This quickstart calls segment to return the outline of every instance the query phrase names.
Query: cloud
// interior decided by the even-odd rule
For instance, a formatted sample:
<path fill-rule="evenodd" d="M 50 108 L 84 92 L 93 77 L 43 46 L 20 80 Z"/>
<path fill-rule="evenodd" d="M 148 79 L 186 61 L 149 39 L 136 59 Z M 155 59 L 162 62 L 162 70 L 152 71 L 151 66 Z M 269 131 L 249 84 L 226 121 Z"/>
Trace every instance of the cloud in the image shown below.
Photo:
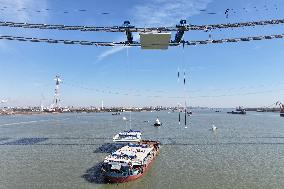
<path fill-rule="evenodd" d="M 118 46 L 116 47 L 112 47 L 112 49 L 105 51 L 98 56 L 97 58 L 97 62 L 99 62 L 103 60 L 105 58 L 112 55 L 113 54 L 114 54 L 121 51 L 122 50 L 129 47 L 125 46 Z M 133 40 L 136 41 L 139 39 L 139 35 L 138 33 L 134 33 L 133 36 Z M 121 42 L 119 41 L 124 41 L 125 39 L 126 38 L 121 38 L 117 40 L 117 41 Z"/>
<path fill-rule="evenodd" d="M 137 24 L 144 26 L 144 25 L 149 26 L 172 26 L 176 24 L 180 19 L 185 19 L 189 17 L 200 13 L 199 9 L 205 9 L 210 2 L 212 1 L 210 0 L 156 0 L 152 1 L 149 1 L 149 3 L 140 5 L 134 7 L 135 16 L 134 18 Z"/>
<path fill-rule="evenodd" d="M 97 58 L 97 62 L 99 62 L 105 58 L 111 55 L 124 49 L 126 47 L 120 46 L 118 47 L 113 47 L 112 49 L 105 51 L 98 56 Z"/>
<path fill-rule="evenodd" d="M 47 8 L 47 0 L 39 0 L 41 1 L 33 0 L 1 0 L 1 7 L 6 7 L 5 9 L 1 11 L 1 21 L 25 22 L 45 22 L 45 21 L 48 17 L 48 13 L 46 12 L 41 12 L 40 15 L 36 16 L 35 17 L 36 13 L 37 10 L 41 10 Z M 3 52 L 8 53 L 14 51 L 8 43 L 10 43 L 3 40 L 1 40 L 0 43 L 0 50 Z M 4 35 L 1 31 L 0 35 Z M 24 33 L 25 31 L 21 32 Z"/>
<path fill-rule="evenodd" d="M 39 16 L 35 16 L 37 10 L 42 10 L 46 8 L 47 8 L 47 0 L 39 0 L 41 1 L 35 0 L 1 0 L 1 5 L 2 7 L 6 6 L 6 10 L 1 12 L 1 18 L 3 19 L 7 19 L 11 21 L 22 22 L 26 22 L 35 21 L 40 22 L 45 20 L 49 13 L 45 12 L 41 12 Z"/>
<path fill-rule="evenodd" d="M 185 19 L 189 17 L 200 13 L 199 9 L 205 9 L 212 0 L 149 0 L 145 1 L 140 1 L 141 4 L 135 5 L 132 10 L 133 20 L 136 26 L 144 27 L 155 26 L 172 26 L 176 24 L 181 19 Z M 107 57 L 124 49 L 126 47 L 114 47 L 114 48 L 106 51 L 102 53 L 97 57 L 97 61 L 100 61 Z M 139 39 L 138 33 L 134 38 L 135 40 Z"/>

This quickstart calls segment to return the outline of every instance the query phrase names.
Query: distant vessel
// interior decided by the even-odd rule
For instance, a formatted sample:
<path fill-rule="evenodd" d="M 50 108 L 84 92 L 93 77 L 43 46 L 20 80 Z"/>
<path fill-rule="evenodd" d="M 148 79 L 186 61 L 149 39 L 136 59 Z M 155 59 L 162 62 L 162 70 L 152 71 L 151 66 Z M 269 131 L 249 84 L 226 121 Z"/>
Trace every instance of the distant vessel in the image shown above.
<path fill-rule="evenodd" d="M 154 126 L 158 126 L 157 127 L 162 125 L 162 124 L 158 118 L 157 118 L 154 124 Z"/>
<path fill-rule="evenodd" d="M 137 142 L 141 141 L 141 137 L 142 133 L 140 131 L 136 131 L 129 129 L 131 130 L 129 130 L 122 132 L 119 133 L 114 136 L 113 139 L 114 142 Z"/>
<path fill-rule="evenodd" d="M 245 111 L 245 109 L 243 107 L 239 106 L 240 107 L 236 107 L 236 111 Z"/>
<path fill-rule="evenodd" d="M 282 103 L 282 106 L 280 108 L 280 116 L 283 117 L 284 117 L 284 105 Z"/>
<path fill-rule="evenodd" d="M 264 109 L 258 109 L 255 111 L 260 112 L 264 112 Z"/>
<path fill-rule="evenodd" d="M 121 113 L 119 112 L 115 112 L 117 113 L 112 113 L 112 115 L 121 115 Z"/>
<path fill-rule="evenodd" d="M 276 105 L 279 105 L 280 109 L 280 116 L 283 117 L 284 117 L 284 104 L 278 101 L 277 100 Z"/>
<path fill-rule="evenodd" d="M 226 113 L 233 114 L 244 114 L 242 115 L 246 114 L 246 110 L 243 108 L 239 107 L 237 108 L 235 109 L 237 110 L 228 112 Z"/>
<path fill-rule="evenodd" d="M 155 141 L 143 141 L 136 144 L 129 144 L 119 149 L 106 157 L 102 165 L 101 169 L 106 181 L 112 183 L 118 183 L 131 181 L 143 176 L 157 155 L 159 151 L 159 142 Z"/>
<path fill-rule="evenodd" d="M 212 131 L 216 131 L 217 129 L 217 128 L 213 123 L 212 127 Z"/>
<path fill-rule="evenodd" d="M 192 112 L 190 111 L 186 113 L 188 114 L 187 115 L 191 116 L 192 114 Z"/>

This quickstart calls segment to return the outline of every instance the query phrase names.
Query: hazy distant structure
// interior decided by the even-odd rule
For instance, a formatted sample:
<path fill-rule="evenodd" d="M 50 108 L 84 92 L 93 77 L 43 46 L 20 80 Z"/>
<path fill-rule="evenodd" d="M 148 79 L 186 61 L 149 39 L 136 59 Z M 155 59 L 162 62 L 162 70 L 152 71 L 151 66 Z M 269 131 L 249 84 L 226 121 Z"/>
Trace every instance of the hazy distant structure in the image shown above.
<path fill-rule="evenodd" d="M 60 85 L 61 81 L 60 76 L 57 75 L 54 80 L 56 81 L 56 85 L 55 90 L 54 97 L 52 105 L 52 109 L 53 107 L 56 111 L 57 108 L 57 111 L 60 107 Z"/>
<path fill-rule="evenodd" d="M 104 108 L 104 104 L 102 99 L 101 107 L 102 111 Z"/>
<path fill-rule="evenodd" d="M 7 100 L 0 100 L 0 104 L 3 103 L 7 103 L 9 101 Z"/>

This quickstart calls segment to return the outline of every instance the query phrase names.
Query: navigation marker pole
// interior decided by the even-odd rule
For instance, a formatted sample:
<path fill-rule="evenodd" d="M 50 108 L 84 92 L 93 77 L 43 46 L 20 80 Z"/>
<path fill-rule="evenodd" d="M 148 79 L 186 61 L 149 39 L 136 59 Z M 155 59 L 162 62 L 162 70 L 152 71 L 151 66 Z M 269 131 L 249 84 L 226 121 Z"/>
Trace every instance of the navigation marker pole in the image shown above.
<path fill-rule="evenodd" d="M 180 115 L 180 111 L 179 104 L 178 102 L 178 106 L 179 118 L 179 126 L 180 124 L 181 119 Z"/>
<path fill-rule="evenodd" d="M 177 79 L 178 83 L 179 83 L 180 78 L 179 80 L 180 74 L 179 67 L 177 68 L 178 74 L 178 81 Z"/>

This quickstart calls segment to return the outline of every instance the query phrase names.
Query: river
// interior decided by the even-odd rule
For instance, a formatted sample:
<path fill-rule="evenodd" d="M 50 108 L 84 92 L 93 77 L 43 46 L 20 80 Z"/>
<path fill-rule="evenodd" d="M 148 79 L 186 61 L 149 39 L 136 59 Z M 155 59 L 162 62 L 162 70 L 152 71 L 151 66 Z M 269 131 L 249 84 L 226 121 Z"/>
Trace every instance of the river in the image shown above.
<path fill-rule="evenodd" d="M 111 113 L 98 113 L 27 115 L 0 116 L 0 188 L 10 189 L 67 188 L 88 188 L 92 189 L 125 188 L 157 188 L 198 189 L 235 189 L 248 188 L 253 189 L 284 188 L 284 118 L 277 113 L 266 113 L 250 112 L 246 115 L 235 115 L 207 110 L 193 111 L 193 115 L 187 119 L 187 126 L 184 125 L 184 115 L 180 126 L 178 122 L 178 113 L 162 111 L 158 112 L 131 112 L 131 124 L 123 120 L 123 116 L 129 118 L 129 113 L 123 113 L 119 115 L 111 115 Z M 119 184 L 104 184 L 99 169 L 104 157 L 114 149 L 111 138 L 115 133 L 130 128 L 137 130 L 141 130 L 145 139 L 159 140 L 161 144 L 160 154 L 155 160 L 147 173 L 141 178 L 135 181 Z M 158 129 L 152 125 L 158 115 L 163 125 Z M 211 131 L 212 123 L 218 128 L 215 132 Z"/>

